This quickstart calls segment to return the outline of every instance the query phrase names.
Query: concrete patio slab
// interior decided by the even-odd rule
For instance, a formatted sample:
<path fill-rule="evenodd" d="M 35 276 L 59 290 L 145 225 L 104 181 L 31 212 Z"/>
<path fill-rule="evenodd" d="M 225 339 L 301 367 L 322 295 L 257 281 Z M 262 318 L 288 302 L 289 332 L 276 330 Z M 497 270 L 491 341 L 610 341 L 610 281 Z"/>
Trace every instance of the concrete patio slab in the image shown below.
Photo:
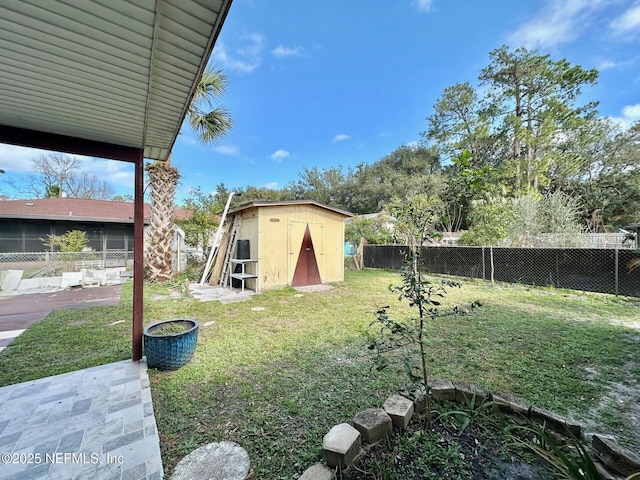
<path fill-rule="evenodd" d="M 163 476 L 158 434 L 152 404 L 149 380 L 145 363 L 127 360 L 0 388 L 0 480 L 35 479 L 65 480 L 69 479 L 114 480 L 122 479 L 141 480 L 160 480 Z"/>
<path fill-rule="evenodd" d="M 219 301 L 224 304 L 246 301 L 250 299 L 251 295 L 255 294 L 255 292 L 245 289 L 243 293 L 241 289 L 231 288 L 226 288 L 221 286 L 201 285 L 197 283 L 191 283 L 188 286 L 190 292 L 193 297 L 201 302 L 212 301 Z"/>
<path fill-rule="evenodd" d="M 44 292 L 28 295 L 0 296 L 0 350 L 9 345 L 15 338 L 32 324 L 45 318 L 52 310 L 56 310 L 96 306 L 116 305 L 120 302 L 121 285 L 94 288 L 84 288 L 62 291 Z"/>
<path fill-rule="evenodd" d="M 334 287 L 328 284 L 318 284 L 314 285 L 301 286 L 295 287 L 295 290 L 302 292 L 311 293 L 316 293 L 328 291 L 332 290 Z"/>

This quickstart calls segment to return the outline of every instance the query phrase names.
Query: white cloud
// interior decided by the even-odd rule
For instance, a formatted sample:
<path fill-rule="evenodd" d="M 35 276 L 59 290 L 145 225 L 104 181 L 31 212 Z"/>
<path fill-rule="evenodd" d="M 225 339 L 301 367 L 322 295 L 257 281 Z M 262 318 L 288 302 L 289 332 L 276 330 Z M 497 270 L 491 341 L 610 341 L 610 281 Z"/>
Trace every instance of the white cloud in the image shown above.
<path fill-rule="evenodd" d="M 271 54 L 279 58 L 290 57 L 298 57 L 303 56 L 303 47 L 298 46 L 292 47 L 288 47 L 283 45 L 279 45 L 271 51 Z"/>
<path fill-rule="evenodd" d="M 612 60 L 601 60 L 596 66 L 597 71 L 602 71 L 614 68 L 619 66 L 621 64 Z"/>
<path fill-rule="evenodd" d="M 202 152 L 210 148 L 214 151 L 223 155 L 234 156 L 238 155 L 240 153 L 238 147 L 234 145 L 218 145 L 211 147 L 207 146 L 202 142 L 198 140 L 194 135 L 186 134 L 182 133 L 178 136 L 178 140 L 181 144 L 198 147 Z"/>
<path fill-rule="evenodd" d="M 234 156 L 239 154 L 239 150 L 237 146 L 231 145 L 218 145 L 220 146 L 216 146 L 212 149 L 218 153 L 225 155 Z"/>
<path fill-rule="evenodd" d="M 263 188 L 272 189 L 277 189 L 278 187 L 278 182 L 271 182 L 267 183 L 262 186 Z"/>
<path fill-rule="evenodd" d="M 81 161 L 80 168 L 80 172 L 85 172 L 90 175 L 94 175 L 110 184 L 127 187 L 133 190 L 134 186 L 134 179 L 135 177 L 134 164 L 120 161 L 77 156 L 76 157 L 86 161 Z"/>
<path fill-rule="evenodd" d="M 181 131 L 177 139 L 178 142 L 188 145 L 198 145 L 199 143 L 197 139 L 193 136 L 191 135 L 185 134 Z"/>
<path fill-rule="evenodd" d="M 46 156 L 58 154 L 57 152 L 4 144 L 0 144 L 0 168 L 6 172 L 1 180 L 6 181 L 12 178 L 16 184 L 16 188 L 20 188 L 30 173 L 34 173 L 34 168 L 32 160 L 42 155 Z M 80 160 L 78 171 L 98 178 L 114 186 L 120 186 L 134 189 L 134 167 L 132 163 L 71 154 L 65 154 Z"/>
<path fill-rule="evenodd" d="M 612 69 L 625 68 L 633 65 L 637 59 L 637 57 L 635 58 L 632 57 L 626 60 L 620 61 L 609 59 L 600 59 L 596 65 L 596 70 L 602 71 Z"/>
<path fill-rule="evenodd" d="M 623 116 L 632 120 L 636 120 L 640 119 L 640 103 L 638 104 L 625 106 L 623 109 Z"/>
<path fill-rule="evenodd" d="M 6 144 L 0 144 L 0 168 L 7 172 L 26 173 L 30 173 L 34 172 L 34 166 L 32 160 L 41 156 L 57 155 L 59 152 L 24 147 Z M 101 165 L 104 162 L 108 162 L 122 164 L 127 162 L 110 161 L 81 155 L 69 154 L 64 154 L 81 160 L 79 170 L 85 172 L 95 174 L 101 177 L 104 171 Z"/>
<path fill-rule="evenodd" d="M 274 152 L 274 153 L 270 155 L 270 157 L 273 161 L 277 163 L 281 163 L 284 159 L 289 157 L 290 153 L 285 150 L 279 149 Z"/>
<path fill-rule="evenodd" d="M 347 140 L 351 138 L 352 137 L 346 134 L 342 133 L 337 135 L 333 138 L 333 142 L 338 142 Z"/>
<path fill-rule="evenodd" d="M 7 172 L 32 172 L 33 170 L 32 159 L 44 155 L 52 153 L 48 151 L 5 144 L 0 144 L 0 168 Z"/>
<path fill-rule="evenodd" d="M 431 10 L 432 6 L 433 0 L 412 0 L 411 5 L 415 7 L 420 11 L 424 13 L 428 13 Z"/>
<path fill-rule="evenodd" d="M 611 117 L 611 121 L 612 120 L 620 124 L 624 129 L 628 128 L 637 121 L 640 121 L 640 103 L 623 107 L 622 112 L 622 117 Z"/>
<path fill-rule="evenodd" d="M 626 11 L 622 15 L 611 22 L 610 26 L 616 35 L 625 35 L 630 34 L 636 37 L 640 32 L 640 1 L 638 1 Z"/>
<path fill-rule="evenodd" d="M 598 12 L 614 0 L 549 0 L 546 5 L 540 12 L 510 35 L 508 43 L 516 47 L 523 46 L 530 48 L 548 48 L 575 40 L 597 17 Z"/>
<path fill-rule="evenodd" d="M 232 48 L 221 42 L 217 44 L 212 55 L 214 62 L 224 69 L 242 72 L 249 73 L 256 69 L 261 63 L 264 46 L 264 36 L 259 33 L 252 33 L 250 34 L 245 34 L 240 37 L 240 47 Z"/>

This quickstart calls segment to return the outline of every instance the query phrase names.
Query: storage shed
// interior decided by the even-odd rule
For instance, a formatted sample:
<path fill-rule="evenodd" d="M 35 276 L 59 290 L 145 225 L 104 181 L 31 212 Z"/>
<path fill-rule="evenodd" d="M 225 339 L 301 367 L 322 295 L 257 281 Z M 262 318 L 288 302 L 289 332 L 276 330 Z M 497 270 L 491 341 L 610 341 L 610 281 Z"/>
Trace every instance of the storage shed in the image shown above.
<path fill-rule="evenodd" d="M 310 200 L 293 201 L 252 201 L 229 210 L 229 229 L 226 241 L 229 246 L 224 268 L 229 270 L 231 279 L 236 279 L 257 291 L 287 286 L 303 286 L 344 280 L 344 221 L 351 213 Z"/>

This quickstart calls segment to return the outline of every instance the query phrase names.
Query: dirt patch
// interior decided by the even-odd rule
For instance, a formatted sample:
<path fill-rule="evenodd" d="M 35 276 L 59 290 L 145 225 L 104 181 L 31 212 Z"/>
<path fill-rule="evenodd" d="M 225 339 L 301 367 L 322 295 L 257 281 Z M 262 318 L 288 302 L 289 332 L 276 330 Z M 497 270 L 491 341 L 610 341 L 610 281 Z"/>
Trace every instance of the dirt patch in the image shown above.
<path fill-rule="evenodd" d="M 319 284 L 315 285 L 312 285 L 295 287 L 295 290 L 302 292 L 309 293 L 316 293 L 328 291 L 332 290 L 335 288 L 333 286 L 325 284 Z"/>
<path fill-rule="evenodd" d="M 636 321 L 612 319 L 611 320 L 610 318 L 609 323 L 613 325 L 618 325 L 626 327 L 632 329 L 640 331 L 640 320 Z"/>
<path fill-rule="evenodd" d="M 586 430 L 591 433 L 601 433 L 615 436 L 618 442 L 637 452 L 640 445 L 640 384 L 636 379 L 629 377 L 626 383 L 618 382 L 612 382 L 608 384 L 607 389 L 596 407 L 590 409 L 586 417 L 579 420 Z M 612 423 L 621 427 L 620 429 L 604 426 Z"/>
<path fill-rule="evenodd" d="M 528 449 L 522 446 L 516 447 L 515 436 L 502 434 L 505 424 L 487 416 L 470 425 L 462 431 L 450 422 L 447 417 L 436 420 L 431 431 L 427 429 L 426 418 L 414 419 L 406 430 L 402 432 L 395 430 L 392 436 L 371 447 L 365 456 L 350 468 L 342 480 L 362 480 L 376 478 L 416 480 L 424 478 L 459 478 L 500 480 L 504 479 L 521 480 L 545 480 L 555 478 L 548 466 L 538 457 L 529 454 Z"/>
<path fill-rule="evenodd" d="M 168 295 L 155 295 L 151 297 L 152 302 L 153 301 L 160 301 L 165 300 L 178 299 L 183 297 L 182 293 L 172 289 L 170 289 Z"/>

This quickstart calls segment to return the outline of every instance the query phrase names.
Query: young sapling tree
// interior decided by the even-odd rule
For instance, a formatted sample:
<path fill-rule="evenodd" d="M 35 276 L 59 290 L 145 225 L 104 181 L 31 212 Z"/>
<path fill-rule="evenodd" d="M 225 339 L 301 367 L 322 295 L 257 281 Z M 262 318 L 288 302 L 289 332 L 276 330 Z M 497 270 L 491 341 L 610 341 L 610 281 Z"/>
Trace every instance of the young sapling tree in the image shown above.
<path fill-rule="evenodd" d="M 446 297 L 447 287 L 461 287 L 459 282 L 444 279 L 438 284 L 431 283 L 425 275 L 420 261 L 421 249 L 437 220 L 435 210 L 437 206 L 433 200 L 425 196 L 419 195 L 402 202 L 393 202 L 391 213 L 398 223 L 402 223 L 402 231 L 408 233 L 411 247 L 410 258 L 405 259 L 407 264 L 401 271 L 402 284 L 398 286 L 389 286 L 391 291 L 398 294 L 398 300 L 408 300 L 410 307 L 415 308 L 416 314 L 410 317 L 397 320 L 390 317 L 388 312 L 389 306 L 379 308 L 375 314 L 376 319 L 372 322 L 368 331 L 368 348 L 375 351 L 375 367 L 379 370 L 386 368 L 398 359 L 410 382 L 406 389 L 414 401 L 426 396 L 426 410 L 428 429 L 432 429 L 431 394 L 428 382 L 427 321 L 446 316 L 462 314 L 480 305 L 477 301 L 466 307 L 457 306 L 445 309 L 441 308 L 441 302 Z"/>

